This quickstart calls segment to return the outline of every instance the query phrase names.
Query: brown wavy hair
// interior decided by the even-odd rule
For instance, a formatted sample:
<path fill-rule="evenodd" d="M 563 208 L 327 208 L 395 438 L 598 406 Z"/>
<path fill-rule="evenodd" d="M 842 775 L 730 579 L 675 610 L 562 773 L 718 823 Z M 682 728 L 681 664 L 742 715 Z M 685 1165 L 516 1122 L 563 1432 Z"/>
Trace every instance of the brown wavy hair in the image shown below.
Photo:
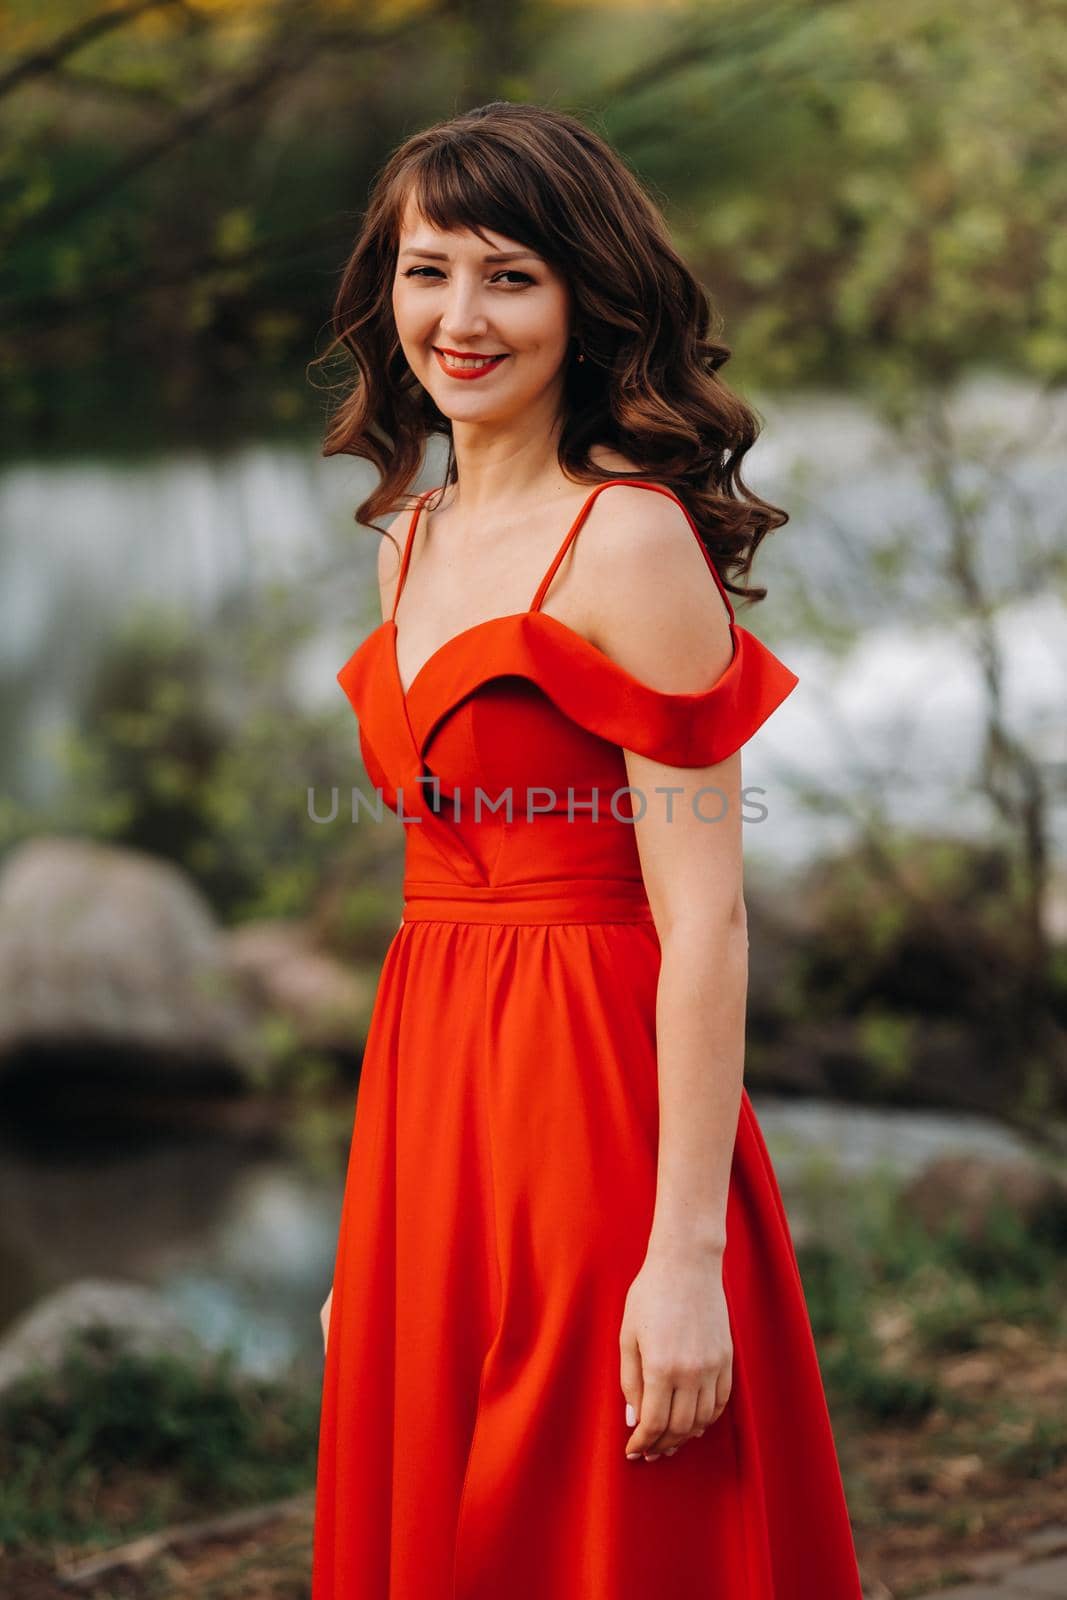
<path fill-rule="evenodd" d="M 442 433 L 450 441 L 445 486 L 458 477 L 450 422 L 411 371 L 397 335 L 391 301 L 401 224 L 410 195 L 425 218 L 442 230 L 490 229 L 533 249 L 565 276 L 573 295 L 577 343 L 567 360 L 558 461 L 571 480 L 593 484 L 626 475 L 603 471 L 590 460 L 590 447 L 606 446 L 640 463 L 640 475 L 672 488 L 686 505 L 727 588 L 750 602 L 765 598 L 766 588 L 739 587 L 764 536 L 787 522 L 788 514 L 755 495 L 741 480 L 741 461 L 759 434 L 760 418 L 718 375 L 732 353 L 719 337 L 721 322 L 705 291 L 673 247 L 661 209 L 607 141 L 569 114 L 534 104 L 496 101 L 451 118 L 407 139 L 391 156 L 374 183 L 363 225 L 342 274 L 332 312 L 333 339 L 315 365 L 328 361 L 342 346 L 348 353 L 342 398 L 329 416 L 322 455 L 348 454 L 372 461 L 381 482 L 353 514 L 360 524 L 402 507 L 420 470 L 429 436 Z"/>

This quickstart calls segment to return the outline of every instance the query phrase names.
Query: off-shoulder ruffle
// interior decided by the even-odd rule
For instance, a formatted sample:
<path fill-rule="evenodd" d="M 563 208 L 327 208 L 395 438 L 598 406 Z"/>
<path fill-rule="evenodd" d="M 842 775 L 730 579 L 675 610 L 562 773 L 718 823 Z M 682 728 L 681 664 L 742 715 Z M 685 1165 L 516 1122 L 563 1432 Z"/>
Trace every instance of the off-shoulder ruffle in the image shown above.
<path fill-rule="evenodd" d="M 536 684 L 564 714 L 591 733 L 617 745 L 672 766 L 706 766 L 724 760 L 749 740 L 800 680 L 764 643 L 736 622 L 730 623 L 735 647 L 730 663 L 712 685 L 701 691 L 677 693 L 660 690 L 642 682 L 589 641 L 548 613 L 533 612 L 488 621 L 447 642 L 419 673 L 403 702 L 418 749 L 423 751 L 438 724 L 462 700 L 495 677 L 520 675 Z M 380 644 L 385 653 L 392 651 L 392 636 L 387 629 Z"/>

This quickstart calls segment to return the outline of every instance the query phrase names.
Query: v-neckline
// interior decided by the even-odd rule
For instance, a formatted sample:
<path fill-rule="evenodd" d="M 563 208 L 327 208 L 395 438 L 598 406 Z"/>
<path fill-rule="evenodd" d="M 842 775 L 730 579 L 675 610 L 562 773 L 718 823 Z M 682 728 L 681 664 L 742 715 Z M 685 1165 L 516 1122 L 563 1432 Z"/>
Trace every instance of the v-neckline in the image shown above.
<path fill-rule="evenodd" d="M 641 479 L 615 478 L 605 480 L 592 486 L 582 502 L 538 586 L 528 607 L 523 610 L 484 619 L 461 630 L 436 648 L 417 670 L 407 689 L 403 686 L 398 653 L 398 629 L 396 614 L 407 573 L 416 532 L 425 509 L 425 501 L 435 489 L 419 496 L 407 538 L 391 614 L 382 625 L 391 625 L 390 652 L 393 676 L 402 704 L 406 709 L 423 676 L 436 660 L 454 644 L 495 624 L 507 622 L 516 623 L 535 615 L 548 615 L 574 637 L 594 649 L 592 642 L 559 619 L 543 612 L 543 601 L 560 562 L 580 530 L 592 505 L 602 489 L 621 482 L 657 489 L 671 498 L 678 498 L 670 491 Z"/>
<path fill-rule="evenodd" d="M 403 704 L 408 705 L 421 680 L 438 658 L 453 646 L 475 633 L 506 622 L 514 623 L 535 615 L 546 615 L 539 610 L 531 607 L 524 610 L 483 619 L 459 631 L 433 650 L 417 670 L 408 688 L 404 688 L 401 675 L 397 650 L 398 628 L 394 617 L 386 618 L 382 626 L 391 629 L 390 652 L 394 680 Z M 578 637 L 574 630 L 567 629 Z"/>

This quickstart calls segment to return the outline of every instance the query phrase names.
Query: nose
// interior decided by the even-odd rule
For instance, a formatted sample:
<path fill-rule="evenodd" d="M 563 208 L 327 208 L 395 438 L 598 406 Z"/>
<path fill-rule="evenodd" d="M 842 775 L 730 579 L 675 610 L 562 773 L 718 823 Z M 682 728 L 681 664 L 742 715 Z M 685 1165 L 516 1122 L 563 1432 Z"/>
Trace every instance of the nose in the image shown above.
<path fill-rule="evenodd" d="M 463 348 L 462 340 L 474 342 L 484 337 L 490 323 L 481 304 L 480 290 L 477 284 L 462 281 L 458 276 L 447 291 L 446 302 L 441 312 L 439 324 L 442 342 L 459 349 Z"/>

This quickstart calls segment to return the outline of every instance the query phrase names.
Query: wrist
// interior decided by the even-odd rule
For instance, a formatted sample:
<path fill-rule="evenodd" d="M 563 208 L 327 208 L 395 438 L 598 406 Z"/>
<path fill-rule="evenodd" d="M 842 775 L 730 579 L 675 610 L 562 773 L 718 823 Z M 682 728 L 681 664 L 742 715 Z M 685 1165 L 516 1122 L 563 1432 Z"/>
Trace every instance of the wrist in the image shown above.
<path fill-rule="evenodd" d="M 648 1242 L 649 1252 L 710 1260 L 721 1259 L 726 1245 L 725 1227 L 714 1219 L 698 1220 L 691 1217 L 677 1218 L 658 1216 L 653 1219 Z"/>

